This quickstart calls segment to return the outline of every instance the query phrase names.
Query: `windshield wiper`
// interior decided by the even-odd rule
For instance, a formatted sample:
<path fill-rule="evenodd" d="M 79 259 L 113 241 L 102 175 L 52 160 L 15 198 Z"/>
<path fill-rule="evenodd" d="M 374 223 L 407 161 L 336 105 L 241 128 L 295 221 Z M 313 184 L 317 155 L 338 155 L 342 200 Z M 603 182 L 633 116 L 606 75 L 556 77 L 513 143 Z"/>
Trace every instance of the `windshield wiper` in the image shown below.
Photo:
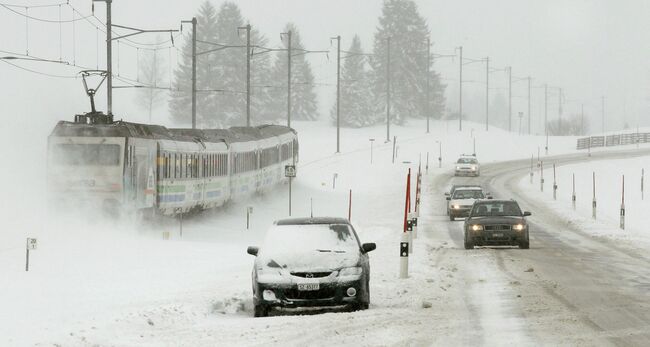
<path fill-rule="evenodd" d="M 332 252 L 332 250 L 324 249 L 316 249 L 316 251 L 321 252 Z"/>

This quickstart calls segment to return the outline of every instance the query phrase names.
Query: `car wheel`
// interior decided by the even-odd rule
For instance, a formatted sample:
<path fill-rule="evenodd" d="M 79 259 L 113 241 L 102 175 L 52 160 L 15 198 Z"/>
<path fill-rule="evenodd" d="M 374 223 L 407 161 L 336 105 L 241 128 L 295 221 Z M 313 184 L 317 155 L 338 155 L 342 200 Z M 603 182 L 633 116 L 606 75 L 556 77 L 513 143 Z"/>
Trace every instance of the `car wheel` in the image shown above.
<path fill-rule="evenodd" d="M 455 217 L 454 215 L 450 213 L 449 216 L 450 221 L 455 221 Z"/>
<path fill-rule="evenodd" d="M 466 240 L 464 242 L 464 248 L 467 249 L 474 249 L 474 245 L 473 243 Z"/>
<path fill-rule="evenodd" d="M 522 249 L 529 249 L 529 240 L 524 240 L 526 241 L 521 241 L 519 244 L 519 248 Z"/>
<path fill-rule="evenodd" d="M 266 306 L 261 304 L 259 305 L 255 305 L 254 308 L 254 317 L 267 317 L 269 312 L 269 308 Z"/>

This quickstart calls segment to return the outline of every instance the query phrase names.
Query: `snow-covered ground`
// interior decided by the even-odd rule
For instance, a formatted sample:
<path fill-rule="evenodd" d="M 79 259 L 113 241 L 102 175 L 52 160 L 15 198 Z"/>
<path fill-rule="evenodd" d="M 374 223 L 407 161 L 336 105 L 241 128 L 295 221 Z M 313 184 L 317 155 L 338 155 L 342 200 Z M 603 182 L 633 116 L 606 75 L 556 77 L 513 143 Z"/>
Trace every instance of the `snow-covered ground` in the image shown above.
<path fill-rule="evenodd" d="M 539 171 L 536 167 L 534 171 L 533 185 L 527 175 L 518 183 L 522 191 L 538 200 L 543 201 L 558 214 L 582 230 L 587 231 L 595 235 L 615 239 L 623 239 L 650 244 L 650 234 L 648 230 L 648 212 L 650 208 L 650 198 L 647 193 L 647 176 L 644 180 L 645 195 L 642 200 L 641 185 L 642 170 L 650 169 L 650 157 L 586 162 L 585 163 L 556 166 L 557 190 L 557 200 L 553 200 L 553 172 L 551 163 L 546 163 L 544 172 L 545 182 L 544 192 L 540 192 Z M 619 229 L 622 197 L 623 174 L 625 178 L 625 230 Z M 596 183 L 596 196 L 597 206 L 596 221 L 592 217 L 593 179 L 594 172 Z M 572 206 L 573 174 L 575 178 L 576 210 Z"/>
<path fill-rule="evenodd" d="M 425 192 L 441 189 L 428 186 L 438 176 L 447 176 L 458 154 L 471 153 L 475 138 L 477 158 L 484 163 L 535 156 L 546 140 L 542 137 L 512 135 L 495 127 L 484 133 L 481 125 L 464 122 L 464 132 L 457 132 L 457 122 L 431 122 L 431 134 L 425 134 L 425 121 L 391 127 L 392 135 L 397 135 L 397 159 L 391 164 L 392 143 L 384 143 L 386 128 L 342 129 L 341 153 L 336 154 L 335 128 L 323 122 L 296 122 L 301 148 L 298 176 L 293 185 L 293 216 L 309 216 L 312 204 L 314 215 L 347 216 L 348 192 L 352 188 L 352 219 L 363 242 L 377 242 L 377 250 L 371 253 L 371 306 L 369 311 L 353 313 L 326 313 L 318 315 L 252 318 L 250 273 L 253 261 L 245 246 L 258 244 L 273 220 L 288 216 L 288 186 L 279 186 L 272 193 L 233 203 L 224 208 L 185 221 L 181 238 L 177 221 L 171 220 L 152 226 L 138 226 L 131 223 L 48 216 L 42 199 L 25 198 L 43 195 L 44 186 L 45 133 L 38 133 L 40 139 L 25 147 L 24 155 L 10 157 L 16 167 L 33 167 L 29 174 L 4 173 L 16 183 L 6 189 L 13 204 L 4 207 L 0 225 L 0 345 L 20 346 L 37 344 L 48 345 L 251 345 L 360 344 L 364 345 L 477 343 L 464 328 L 469 320 L 485 328 L 508 321 L 507 333 L 499 336 L 484 335 L 479 343 L 510 344 L 527 343 L 509 309 L 499 303 L 512 294 L 507 288 L 509 281 L 484 254 L 467 258 L 447 244 L 448 236 L 435 234 L 433 228 L 444 220 L 441 203 L 423 195 L 422 236 L 416 240 L 409 280 L 398 280 L 398 248 L 402 219 L 406 169 L 416 170 L 421 159 L 423 171 L 429 151 L 429 174 L 425 180 Z M 550 138 L 550 154 L 575 153 L 575 138 Z M 30 272 L 24 272 L 25 237 L 38 237 L 39 249 L 32 252 Z M 254 206 L 251 230 L 245 230 L 245 207 Z M 490 299 L 491 307 L 476 313 L 472 302 Z M 438 143 L 442 143 L 442 168 L 437 168 Z M 488 264 L 479 271 L 470 266 L 477 259 Z M 603 218 L 608 218 L 606 202 L 599 200 Z M 372 165 L 370 161 L 370 138 L 375 138 Z M 579 193 L 580 201 L 587 207 L 587 193 Z M 172 236 L 170 240 L 162 240 L 167 230 Z M 568 185 L 559 181 L 565 195 Z M 636 228 L 630 216 L 630 232 Z M 613 192 L 619 181 L 611 181 Z M 629 194 L 630 208 L 635 197 Z M 332 179 L 337 172 L 336 189 Z M 606 183 L 604 169 L 601 182 Z"/>

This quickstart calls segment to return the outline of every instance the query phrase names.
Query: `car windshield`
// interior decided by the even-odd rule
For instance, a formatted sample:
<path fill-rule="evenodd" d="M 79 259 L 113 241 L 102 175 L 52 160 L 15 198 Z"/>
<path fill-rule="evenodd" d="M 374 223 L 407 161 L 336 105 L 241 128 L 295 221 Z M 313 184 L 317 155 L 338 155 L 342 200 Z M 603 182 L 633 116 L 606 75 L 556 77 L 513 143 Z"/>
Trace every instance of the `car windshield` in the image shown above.
<path fill-rule="evenodd" d="M 483 199 L 484 195 L 482 191 L 480 190 L 456 190 L 453 195 L 453 199 Z"/>
<path fill-rule="evenodd" d="M 485 202 L 475 203 L 471 213 L 472 218 L 473 217 L 500 216 L 522 216 L 522 213 L 517 203 L 513 201 L 495 201 L 493 202 Z"/>
<path fill-rule="evenodd" d="M 344 224 L 307 224 L 303 225 L 283 225 L 275 226 L 269 230 L 264 243 L 265 252 L 291 252 L 297 249 L 304 250 L 311 250 L 323 252 L 346 252 L 359 249 L 358 243 L 349 226 Z"/>
<path fill-rule="evenodd" d="M 477 160 L 473 158 L 459 158 L 457 162 L 459 164 L 476 164 L 477 162 Z"/>
<path fill-rule="evenodd" d="M 261 247 L 259 256 L 266 265 L 273 267 L 290 267 L 290 268 L 319 265 L 334 268 L 349 260 L 356 261 L 360 247 L 356 237 L 349 225 L 343 224 L 305 224 L 303 225 L 276 225 L 269 230 Z"/>

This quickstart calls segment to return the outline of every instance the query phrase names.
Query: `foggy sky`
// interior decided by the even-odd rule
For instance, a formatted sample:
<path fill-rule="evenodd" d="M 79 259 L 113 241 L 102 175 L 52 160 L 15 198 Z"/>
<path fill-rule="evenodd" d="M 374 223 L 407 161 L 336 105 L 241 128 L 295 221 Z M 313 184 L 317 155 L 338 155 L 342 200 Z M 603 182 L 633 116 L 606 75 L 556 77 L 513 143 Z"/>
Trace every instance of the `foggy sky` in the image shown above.
<path fill-rule="evenodd" d="M 592 131 L 600 132 L 600 96 L 606 95 L 607 130 L 621 129 L 624 116 L 633 128 L 639 116 L 642 125 L 649 125 L 649 98 L 650 24 L 647 20 L 650 4 L 645 0 L 609 1 L 564 0 L 522 1 L 515 0 L 469 1 L 419 0 L 419 11 L 428 21 L 435 53 L 452 54 L 457 46 L 464 46 L 464 56 L 477 59 L 489 56 L 495 69 L 511 66 L 515 77 L 532 76 L 536 87 L 545 83 L 563 88 L 567 103 L 564 110 L 565 116 L 578 110 L 582 102 L 592 119 Z M 378 0 L 238 0 L 243 16 L 268 37 L 271 46 L 279 45 L 280 34 L 286 22 L 291 21 L 297 24 L 306 47 L 310 49 L 332 49 L 329 37 L 342 35 L 342 47 L 347 48 L 354 34 L 360 34 L 364 50 L 370 50 L 382 2 Z M 38 123 L 50 129 L 58 119 L 72 120 L 72 114 L 87 111 L 89 107 L 80 80 L 43 77 L 0 63 L 0 100 L 4 119 L 17 126 Z M 114 23 L 145 28 L 177 28 L 180 20 L 192 18 L 202 1 L 141 0 L 135 1 L 113 0 Z M 59 58 L 59 25 L 42 23 L 29 23 L 30 54 L 53 59 Z M 25 52 L 25 19 L 0 8 L 0 50 Z M 434 65 L 447 85 L 447 108 L 453 112 L 458 109 L 458 59 L 439 59 Z M 96 31 L 77 22 L 76 61 L 96 65 Z M 482 63 L 465 65 L 464 78 L 470 81 L 463 88 L 469 102 L 483 104 L 485 67 Z M 114 114 L 133 121 L 146 121 L 145 113 L 134 105 L 134 90 L 114 91 Z M 335 55 L 330 53 L 330 59 L 323 55 L 309 57 L 318 83 L 335 83 Z M 525 110 L 526 82 L 513 84 L 513 114 Z M 318 88 L 322 116 L 327 118 L 335 90 L 333 86 L 322 86 Z M 74 74 L 75 69 L 41 63 L 35 64 L 18 63 L 40 71 L 68 75 Z M 120 54 L 120 70 L 135 77 L 135 54 L 125 49 Z M 496 72 L 491 74 L 491 100 L 498 92 L 507 93 L 506 74 Z M 533 118 L 540 119 L 544 89 L 535 88 L 533 92 Z M 63 59 L 70 60 L 72 51 L 70 26 L 63 26 Z M 90 0 L 71 0 L 71 4 L 84 13 L 90 13 Z M 168 124 L 167 108 L 164 104 L 154 118 L 154 123 Z M 557 97 L 549 95 L 549 120 L 557 117 Z M 37 17 L 58 19 L 58 12 L 54 10 L 29 13 Z M 98 108 L 105 110 L 105 91 L 98 92 Z M 104 42 L 99 42 L 100 68 L 104 68 Z M 96 15 L 104 21 L 104 4 L 96 3 Z M 133 38 L 139 41 L 154 41 L 154 36 L 141 35 Z M 54 2 L 14 0 L 20 4 L 41 4 Z M 222 1 L 212 1 L 217 8 Z"/>

